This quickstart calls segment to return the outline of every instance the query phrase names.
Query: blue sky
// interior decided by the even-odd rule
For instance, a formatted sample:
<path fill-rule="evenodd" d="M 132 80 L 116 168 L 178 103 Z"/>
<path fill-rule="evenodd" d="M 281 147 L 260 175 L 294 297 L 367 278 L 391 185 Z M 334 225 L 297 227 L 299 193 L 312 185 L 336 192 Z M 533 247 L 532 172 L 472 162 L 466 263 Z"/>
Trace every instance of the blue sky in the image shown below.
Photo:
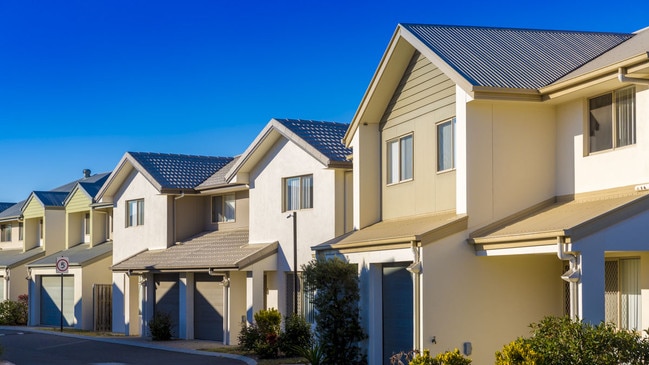
<path fill-rule="evenodd" d="M 0 143 L 4 164 L 0 178 L 0 201 L 17 202 L 34 190 L 47 190 L 81 177 L 84 167 L 96 172 L 111 171 L 126 151 L 158 152 L 226 156 L 240 154 L 271 118 L 297 118 L 346 122 L 350 121 L 398 22 L 621 32 L 631 32 L 649 26 L 649 1 L 639 1 L 617 8 L 612 2 L 560 1 L 529 2 L 513 1 L 335 1 L 225 1 L 217 0 L 155 1 L 119 0 L 1 0 L 0 9 Z"/>

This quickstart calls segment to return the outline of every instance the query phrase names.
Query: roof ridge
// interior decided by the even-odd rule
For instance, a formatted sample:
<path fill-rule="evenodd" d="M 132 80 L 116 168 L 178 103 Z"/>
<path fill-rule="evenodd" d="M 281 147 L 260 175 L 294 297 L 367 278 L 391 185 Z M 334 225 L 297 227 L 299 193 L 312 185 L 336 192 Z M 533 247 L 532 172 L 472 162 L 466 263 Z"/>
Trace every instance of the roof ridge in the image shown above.
<path fill-rule="evenodd" d="M 399 23 L 399 25 L 406 26 L 422 26 L 450 28 L 479 29 L 502 30 L 518 31 L 541 32 L 570 33 L 593 34 L 618 35 L 632 35 L 642 30 L 630 33 L 624 32 L 591 31 L 587 30 L 552 29 L 542 28 L 507 27 L 505 26 L 492 26 L 470 25 L 437 24 L 417 23 Z"/>
<path fill-rule="evenodd" d="M 224 156 L 202 155 L 188 154 L 174 153 L 152 152 L 139 152 L 129 151 L 126 153 L 133 155 L 147 155 L 166 156 L 187 157 L 191 157 L 212 158 L 233 158 L 230 156 Z"/>

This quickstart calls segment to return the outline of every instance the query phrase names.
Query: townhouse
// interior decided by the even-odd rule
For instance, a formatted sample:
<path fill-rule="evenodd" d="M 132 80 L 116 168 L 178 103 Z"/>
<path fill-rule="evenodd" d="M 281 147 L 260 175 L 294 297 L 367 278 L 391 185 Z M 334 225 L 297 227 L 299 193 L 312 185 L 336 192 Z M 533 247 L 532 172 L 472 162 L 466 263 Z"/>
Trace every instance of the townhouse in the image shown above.
<path fill-rule="evenodd" d="M 13 204 L 4 204 L 4 208 L 0 214 L 0 275 L 2 278 L 0 281 L 0 300 L 18 300 L 19 295 L 28 294 L 28 284 L 26 278 L 28 273 L 26 263 L 44 255 L 44 251 L 40 248 L 25 250 L 23 245 L 24 229 L 24 220 L 22 216 L 21 208 L 25 201 Z"/>
<path fill-rule="evenodd" d="M 646 311 L 649 261 L 647 182 L 649 174 L 646 158 L 649 145 L 649 30 L 628 34 L 408 24 L 399 24 L 345 136 L 344 143 L 353 149 L 354 231 L 313 247 L 321 257 L 340 256 L 358 265 L 362 292 L 362 315 L 369 338 L 367 344 L 369 363 L 388 364 L 391 353 L 414 348 L 429 348 L 433 353 L 458 348 L 478 363 L 493 363 L 493 354 L 506 343 L 528 333 L 528 324 L 548 315 L 569 315 L 594 323 L 611 321 L 620 327 L 639 330 L 649 327 L 649 315 Z"/>

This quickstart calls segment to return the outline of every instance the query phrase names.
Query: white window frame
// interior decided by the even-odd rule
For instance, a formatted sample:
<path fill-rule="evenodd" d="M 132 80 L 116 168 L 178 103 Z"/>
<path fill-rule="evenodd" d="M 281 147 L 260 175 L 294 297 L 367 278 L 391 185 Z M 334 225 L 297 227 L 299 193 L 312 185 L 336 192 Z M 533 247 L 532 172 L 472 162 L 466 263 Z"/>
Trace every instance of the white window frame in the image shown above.
<path fill-rule="evenodd" d="M 414 133 L 411 133 L 386 141 L 386 184 L 391 185 L 414 180 Z M 408 162 L 408 157 L 410 158 Z"/>
<path fill-rule="evenodd" d="M 212 210 L 211 213 L 211 223 L 228 223 L 236 221 L 236 197 L 234 193 L 230 194 L 212 196 L 211 201 Z M 228 208 L 228 203 L 231 203 L 229 210 Z M 231 211 L 231 216 L 229 214 Z"/>
<path fill-rule="evenodd" d="M 313 199 L 314 201 L 314 183 L 313 174 L 307 174 L 309 175 L 304 175 L 289 177 L 283 179 L 283 211 L 292 211 L 308 209 L 312 209 L 314 204 Z M 292 184 L 294 184 L 297 183 L 297 187 L 292 187 L 297 189 L 297 195 L 292 195 L 291 190 Z"/>
<path fill-rule="evenodd" d="M 12 228 L 13 228 L 11 223 L 6 223 L 8 224 L 4 224 L 0 225 L 0 242 L 11 242 L 12 240 Z"/>
<path fill-rule="evenodd" d="M 602 94 L 588 99 L 586 107 L 587 113 L 585 131 L 584 135 L 586 140 L 586 154 L 593 154 L 611 150 L 636 144 L 636 93 L 635 86 L 630 86 Z M 597 109 L 593 108 L 593 104 L 598 98 L 610 97 L 610 105 L 605 105 L 599 108 L 607 107 L 606 109 L 610 108 L 610 116 L 608 110 L 599 119 L 600 121 L 604 116 L 610 119 L 610 134 L 600 135 L 595 135 L 599 130 L 600 126 L 598 119 L 594 114 L 597 113 Z M 600 148 L 596 148 L 596 140 L 598 137 L 604 140 L 610 138 L 610 144 Z M 624 125 L 627 129 L 626 136 L 623 141 L 620 135 L 624 134 L 620 131 Z M 620 99 L 625 96 L 629 97 L 624 104 Z"/>
<path fill-rule="evenodd" d="M 456 137 L 456 117 L 451 118 L 451 119 L 441 122 L 436 125 L 437 141 L 437 172 L 443 172 L 453 170 L 455 169 L 456 143 L 455 141 Z M 450 141 L 447 143 L 450 143 L 450 152 L 443 148 L 448 144 L 443 144 L 442 135 L 442 128 L 450 124 Z M 443 166 L 445 158 L 447 153 L 451 153 L 450 160 L 450 166 Z"/>
<path fill-rule="evenodd" d="M 144 199 L 135 199 L 126 201 L 126 227 L 131 227 L 140 226 L 144 224 Z"/>

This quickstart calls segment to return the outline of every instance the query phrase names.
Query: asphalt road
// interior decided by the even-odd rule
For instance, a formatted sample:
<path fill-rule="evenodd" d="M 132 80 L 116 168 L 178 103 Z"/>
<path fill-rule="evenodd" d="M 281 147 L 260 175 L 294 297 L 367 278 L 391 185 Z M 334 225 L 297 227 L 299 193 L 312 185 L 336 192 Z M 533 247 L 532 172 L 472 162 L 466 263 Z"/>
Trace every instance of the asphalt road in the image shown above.
<path fill-rule="evenodd" d="M 3 351 L 1 359 L 17 365 L 132 365 L 140 364 L 171 365 L 185 364 L 198 365 L 246 365 L 242 361 L 218 357 L 191 354 L 98 341 L 85 338 L 66 337 L 49 334 L 26 332 L 15 330 L 0 330 L 0 345 Z"/>

